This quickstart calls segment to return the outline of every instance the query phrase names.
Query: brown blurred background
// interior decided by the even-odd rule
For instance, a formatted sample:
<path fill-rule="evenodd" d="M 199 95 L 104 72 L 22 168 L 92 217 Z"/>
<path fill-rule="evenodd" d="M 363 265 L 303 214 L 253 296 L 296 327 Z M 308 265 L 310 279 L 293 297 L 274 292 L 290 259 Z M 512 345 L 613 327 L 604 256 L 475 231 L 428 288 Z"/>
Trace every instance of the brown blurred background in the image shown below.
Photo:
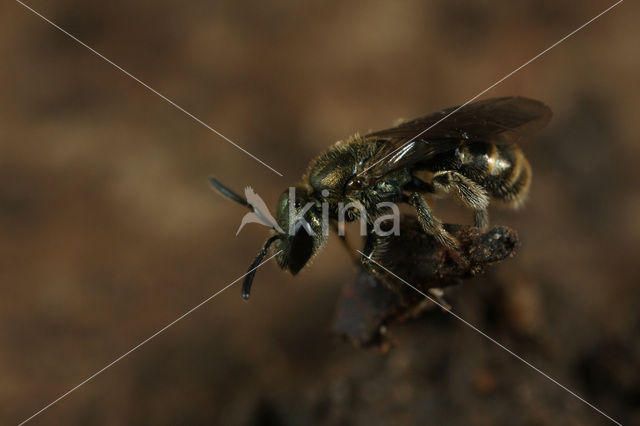
<path fill-rule="evenodd" d="M 272 205 L 281 191 L 299 178 L 309 160 L 337 139 L 462 103 L 613 3 L 606 1 L 504 1 L 308 2 L 286 1 L 95 2 L 30 0 L 28 4 L 283 173 L 281 178 L 186 116 L 15 2 L 2 2 L 0 13 L 0 424 L 18 423 L 243 273 L 266 237 L 265 228 L 250 224 L 237 238 L 234 234 L 245 210 L 210 191 L 206 179 L 211 173 L 238 190 L 249 184 Z M 269 263 L 259 271 L 251 302 L 242 302 L 239 286 L 234 286 L 33 420 L 33 424 L 409 425 L 414 424 L 606 424 L 608 420 L 447 314 L 435 311 L 391 330 L 394 347 L 388 354 L 353 348 L 329 332 L 340 284 L 353 280 L 356 273 L 336 240 L 295 280 Z M 454 291 L 448 298 L 455 311 L 621 422 L 640 424 L 640 268 L 637 251 L 640 243 L 639 47 L 638 5 L 628 0 L 484 96 L 522 95 L 545 101 L 555 113 L 551 126 L 524 148 L 535 172 L 528 206 L 518 213 L 492 208 L 492 221 L 518 229 L 523 244 L 517 256 Z M 466 215 L 446 201 L 435 201 L 435 209 L 445 221 L 466 221 Z"/>

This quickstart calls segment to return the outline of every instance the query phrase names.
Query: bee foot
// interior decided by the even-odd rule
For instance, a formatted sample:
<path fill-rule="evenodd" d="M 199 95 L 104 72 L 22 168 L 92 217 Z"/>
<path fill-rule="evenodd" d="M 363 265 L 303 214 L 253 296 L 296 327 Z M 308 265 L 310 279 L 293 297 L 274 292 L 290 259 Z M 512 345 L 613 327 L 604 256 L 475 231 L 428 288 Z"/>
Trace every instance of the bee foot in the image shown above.
<path fill-rule="evenodd" d="M 460 246 L 459 241 L 445 230 L 441 228 L 435 235 L 436 240 L 445 247 L 450 250 L 455 251 L 460 251 Z"/>

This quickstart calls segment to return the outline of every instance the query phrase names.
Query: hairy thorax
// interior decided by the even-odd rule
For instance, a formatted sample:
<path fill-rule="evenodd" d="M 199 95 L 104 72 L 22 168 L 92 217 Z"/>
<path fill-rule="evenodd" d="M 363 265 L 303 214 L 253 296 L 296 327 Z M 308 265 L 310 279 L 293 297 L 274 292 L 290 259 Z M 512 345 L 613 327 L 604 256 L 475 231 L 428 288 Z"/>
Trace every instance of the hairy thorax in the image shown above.
<path fill-rule="evenodd" d="M 384 142 L 356 136 L 347 140 L 338 142 L 318 157 L 310 166 L 304 180 L 308 182 L 316 196 L 328 202 L 332 210 L 337 211 L 339 202 L 346 204 L 350 203 L 361 204 L 371 217 L 376 217 L 379 213 L 377 206 L 383 202 L 398 202 L 402 194 L 401 188 L 410 178 L 408 171 L 402 170 L 390 173 L 375 183 L 370 187 L 357 190 L 348 190 L 348 183 L 360 173 L 365 173 L 372 160 L 382 148 Z M 352 219 L 357 218 L 354 210 Z"/>

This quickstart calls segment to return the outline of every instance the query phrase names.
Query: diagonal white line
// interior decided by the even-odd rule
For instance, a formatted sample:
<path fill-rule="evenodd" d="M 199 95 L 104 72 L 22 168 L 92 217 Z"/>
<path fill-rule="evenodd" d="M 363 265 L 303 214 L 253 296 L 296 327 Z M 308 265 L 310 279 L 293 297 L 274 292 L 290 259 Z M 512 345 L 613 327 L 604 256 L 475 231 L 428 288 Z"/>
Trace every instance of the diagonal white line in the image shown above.
<path fill-rule="evenodd" d="M 168 324 L 124 353 L 114 360 L 72 388 L 60 396 L 26 419 L 19 423 L 19 426 L 23 425 L 31 420 L 73 392 L 102 373 L 109 368 L 126 357 L 139 348 L 184 318 L 189 315 L 239 281 L 250 273 L 254 271 L 272 259 L 282 251 L 278 251 L 270 257 L 262 262 L 258 265 L 236 279 L 223 288 L 196 305 Z"/>
<path fill-rule="evenodd" d="M 599 18 L 624 1 L 625 0 L 618 0 L 618 1 L 594 17 L 559 40 L 539 53 L 535 56 L 518 67 L 488 87 L 477 94 L 430 126 L 416 135 L 396 149 L 366 168 L 366 169 L 359 173 L 360 176 L 365 173 L 379 163 L 402 149 L 414 140 L 452 115 L 487 92 L 542 56 L 546 53 L 572 36 Z"/>
<path fill-rule="evenodd" d="M 78 43 L 83 46 L 120 71 L 141 85 L 167 102 L 177 109 L 220 137 L 234 146 L 278 175 L 282 177 L 283 175 L 272 167 L 209 125 L 167 97 L 156 90 L 97 51 L 38 12 L 26 4 L 19 0 L 14 0 L 18 3 L 51 25 Z"/>
<path fill-rule="evenodd" d="M 105 61 L 200 124 L 216 134 L 278 175 L 283 176 L 282 174 L 234 142 L 186 110 L 103 55 L 68 32 L 20 0 L 15 1 Z M 226 286 L 180 316 L 102 368 L 77 385 L 72 388 L 20 423 L 19 426 L 28 422 L 100 374 L 202 306 L 217 296 L 247 275 L 275 257 L 279 252 L 273 255 Z M 369 257 L 368 258 L 389 273 L 443 309 L 486 338 L 560 387 L 616 424 L 621 425 L 609 416 L 587 401 L 492 338 L 468 322 L 392 272 Z M 511 76 L 609 11 L 625 0 L 620 0 L 543 51 L 476 95 L 434 124 L 415 136 L 398 149 L 402 149 L 406 145 L 433 127 Z M 361 173 L 365 172 L 389 156 L 386 156 Z M 396 150 L 388 155 L 395 154 Z M 362 255 L 366 257 L 363 253 L 357 250 Z"/>
<path fill-rule="evenodd" d="M 524 359 L 470 323 L 452 311 L 449 307 L 445 307 L 436 300 L 426 294 L 394 273 L 359 250 L 355 250 L 359 253 L 383 269 L 388 273 L 408 286 L 459 320 L 498 346 L 546 378 L 572 395 L 617 425 L 622 426 L 619 422 L 615 420 L 592 404 L 587 401 L 571 390 L 557 381 L 547 374 Z"/>

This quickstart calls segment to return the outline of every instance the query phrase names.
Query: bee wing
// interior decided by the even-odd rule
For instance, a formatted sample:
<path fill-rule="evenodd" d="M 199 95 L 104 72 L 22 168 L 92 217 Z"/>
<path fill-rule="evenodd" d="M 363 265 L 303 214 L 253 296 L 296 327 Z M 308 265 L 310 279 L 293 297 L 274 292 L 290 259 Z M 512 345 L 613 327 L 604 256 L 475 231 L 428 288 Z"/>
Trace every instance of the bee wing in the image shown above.
<path fill-rule="evenodd" d="M 548 106 L 536 100 L 522 97 L 504 97 L 484 100 L 469 104 L 461 108 L 456 106 L 406 122 L 394 127 L 371 133 L 366 136 L 382 139 L 398 139 L 409 140 L 430 127 L 425 133 L 421 134 L 420 139 L 450 139 L 459 138 L 467 140 L 479 140 L 502 144 L 512 143 L 545 127 L 552 115 L 551 111 Z"/>
<path fill-rule="evenodd" d="M 384 148 L 367 162 L 370 170 L 366 173 L 375 178 L 383 176 L 391 171 L 423 161 L 439 153 L 447 151 L 468 143 L 479 142 L 489 142 L 497 144 L 511 144 L 545 127 L 552 115 L 550 108 L 537 100 L 521 97 L 504 97 L 485 100 L 459 107 L 452 107 L 399 125 L 395 127 L 371 133 L 364 137 L 385 141 Z"/>

